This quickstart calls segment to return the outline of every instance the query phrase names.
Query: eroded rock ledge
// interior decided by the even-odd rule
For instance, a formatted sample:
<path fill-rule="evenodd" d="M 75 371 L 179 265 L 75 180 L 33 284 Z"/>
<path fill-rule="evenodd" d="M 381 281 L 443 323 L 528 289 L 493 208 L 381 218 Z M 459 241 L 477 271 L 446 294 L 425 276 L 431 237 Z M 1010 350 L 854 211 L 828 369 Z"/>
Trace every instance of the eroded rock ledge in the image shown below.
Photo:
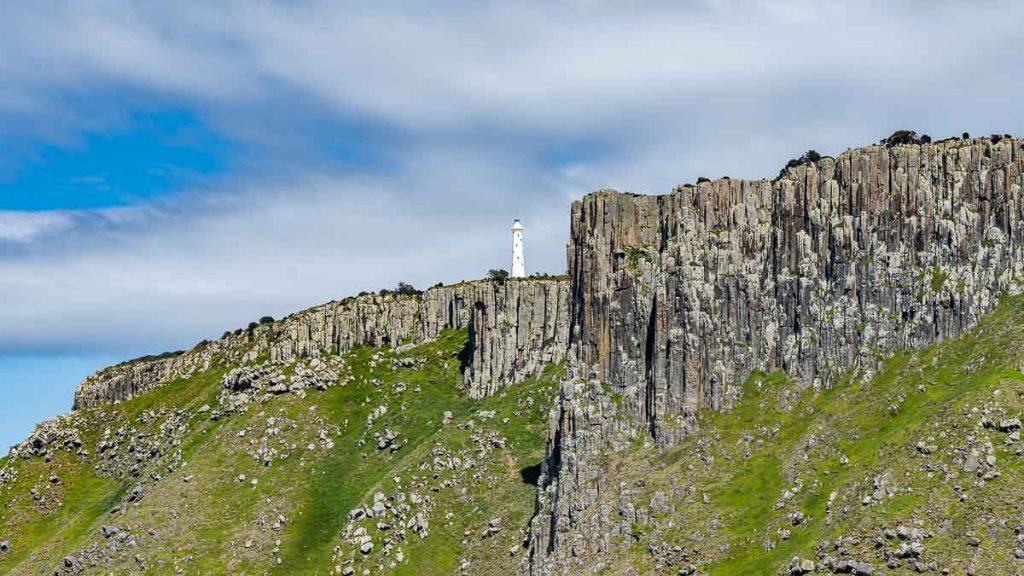
<path fill-rule="evenodd" d="M 721 180 L 680 188 L 665 196 L 642 196 L 604 190 L 573 204 L 569 262 L 572 293 L 570 371 L 552 420 L 551 440 L 532 532 L 531 558 L 526 567 L 533 573 L 575 573 L 584 559 L 608 550 L 614 521 L 593 508 L 599 494 L 612 488 L 597 456 L 626 445 L 628 437 L 640 435 L 668 444 L 692 430 L 694 410 L 721 407 L 729 402 L 733 385 L 754 370 L 782 369 L 810 385 L 822 385 L 853 367 L 870 373 L 878 360 L 901 348 L 917 348 L 966 331 L 995 306 L 1002 294 L 1021 292 L 1024 269 L 1023 140 L 1009 138 L 994 142 L 987 139 L 951 140 L 928 145 L 872 146 L 787 169 L 777 181 Z"/>
<path fill-rule="evenodd" d="M 567 349 L 569 300 L 568 281 L 559 279 L 517 279 L 499 283 L 483 280 L 433 288 L 420 295 L 364 295 L 311 308 L 270 324 L 201 344 L 183 354 L 135 361 L 107 368 L 86 379 L 76 390 L 74 409 L 126 400 L 176 379 L 219 366 L 229 366 L 268 357 L 271 361 L 284 362 L 334 352 L 344 352 L 361 345 L 397 347 L 407 343 L 420 343 L 433 339 L 444 329 L 468 329 L 470 334 L 468 361 L 464 373 L 468 393 L 478 398 L 536 373 L 547 363 L 563 361 Z"/>

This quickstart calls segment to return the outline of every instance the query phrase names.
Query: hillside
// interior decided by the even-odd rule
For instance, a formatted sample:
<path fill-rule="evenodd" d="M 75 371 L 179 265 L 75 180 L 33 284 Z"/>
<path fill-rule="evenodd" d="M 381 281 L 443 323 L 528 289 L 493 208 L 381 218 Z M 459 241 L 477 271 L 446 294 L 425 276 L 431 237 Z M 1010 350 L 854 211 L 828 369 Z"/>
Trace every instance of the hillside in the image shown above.
<path fill-rule="evenodd" d="M 306 391 L 265 395 L 250 388 L 236 395 L 221 383 L 239 381 L 218 370 L 196 374 L 115 406 L 80 410 L 37 431 L 3 467 L 3 537 L 10 547 L 0 565 L 7 574 L 31 574 L 44 567 L 59 574 L 98 573 L 329 573 L 333 567 L 396 566 L 396 574 L 422 569 L 450 574 L 465 562 L 479 567 L 474 573 L 507 574 L 519 560 L 510 550 L 521 548 L 534 497 L 530 470 L 542 459 L 546 416 L 561 372 L 557 366 L 501 395 L 474 402 L 461 393 L 460 354 L 466 345 L 466 332 L 446 331 L 434 341 L 399 353 L 363 347 L 342 355 L 284 365 L 280 373 L 331 373 Z"/>
<path fill-rule="evenodd" d="M 415 293 L 361 294 L 232 332 L 183 352 L 139 359 L 100 371 L 77 388 L 73 413 L 42 425 L 0 463 L 0 573 L 201 574 L 715 574 L 898 573 L 1009 574 L 1024 571 L 1023 445 L 1020 441 L 1024 386 L 1024 139 L 997 138 L 899 141 L 849 150 L 833 158 L 807 154 L 771 180 L 704 180 L 658 197 L 600 190 L 572 204 L 567 277 L 468 282 Z"/>
<path fill-rule="evenodd" d="M 862 372 L 846 374 L 829 389 L 808 388 L 778 372 L 753 374 L 746 380 L 732 405 L 719 412 L 703 412 L 698 418 L 700 430 L 666 451 L 642 443 L 606 457 L 602 464 L 614 481 L 593 508 L 606 524 L 607 552 L 588 561 L 608 574 L 625 574 L 630 567 L 642 573 L 728 575 L 820 572 L 867 574 L 1016 574 L 1024 570 L 1024 445 L 1021 441 L 1021 416 L 1024 411 L 1024 296 L 1009 298 L 968 335 L 909 354 L 901 354 L 883 363 L 873 378 L 861 380 Z"/>
<path fill-rule="evenodd" d="M 395 564 L 387 573 L 457 573 L 464 562 L 470 574 L 506 574 L 517 570 L 535 495 L 531 480 L 543 455 L 547 415 L 562 371 L 556 366 L 500 396 L 476 402 L 460 395 L 458 364 L 466 334 L 452 331 L 431 343 L 400 353 L 364 348 L 324 361 L 341 375 L 329 388 L 253 401 L 234 413 L 216 415 L 223 371 L 200 374 L 114 407 L 85 409 L 39 431 L 22 448 L 38 455 L 4 464 L 4 536 L 11 548 L 3 560 L 5 573 L 28 574 L 47 566 L 61 573 L 318 573 Z M 631 567 L 643 573 L 770 574 L 788 566 L 791 558 L 811 559 L 835 572 L 861 567 L 937 567 L 954 573 L 1009 574 L 1022 569 L 1024 450 L 1019 431 L 1024 400 L 1024 297 L 1013 297 L 967 336 L 888 360 L 873 379 L 861 381 L 853 374 L 824 391 L 805 387 L 777 372 L 750 376 L 732 406 L 699 417 L 700 430 L 667 451 L 639 443 L 608 457 L 605 466 L 615 476 L 615 489 L 602 495 L 600 508 L 615 528 L 607 533 L 610 549 L 590 567 L 616 575 Z M 363 555 L 363 529 L 374 549 Z M 384 514 L 364 515 L 380 501 Z"/>

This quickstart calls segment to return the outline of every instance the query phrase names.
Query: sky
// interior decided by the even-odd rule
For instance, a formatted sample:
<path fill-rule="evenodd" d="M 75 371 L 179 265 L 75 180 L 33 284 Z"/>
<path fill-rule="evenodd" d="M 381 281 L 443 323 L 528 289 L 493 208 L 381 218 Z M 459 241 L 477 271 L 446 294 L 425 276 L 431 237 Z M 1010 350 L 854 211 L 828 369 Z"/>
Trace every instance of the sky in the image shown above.
<path fill-rule="evenodd" d="M 0 1 L 0 327 L 0 447 L 17 442 L 40 420 L 70 409 L 74 386 L 94 370 L 126 358 L 184 348 L 265 315 L 278 316 L 353 293 L 410 282 L 418 286 L 482 277 L 489 268 L 508 267 L 512 218 L 525 223 L 527 271 L 564 272 L 570 202 L 603 187 L 658 194 L 701 177 L 771 177 L 790 159 L 811 148 L 828 155 L 877 141 L 897 129 L 912 129 L 938 138 L 962 134 L 1024 133 L 1024 64 L 1020 44 L 1024 4 L 1014 1 L 709 1 L 340 2 L 247 0 L 234 2 Z"/>

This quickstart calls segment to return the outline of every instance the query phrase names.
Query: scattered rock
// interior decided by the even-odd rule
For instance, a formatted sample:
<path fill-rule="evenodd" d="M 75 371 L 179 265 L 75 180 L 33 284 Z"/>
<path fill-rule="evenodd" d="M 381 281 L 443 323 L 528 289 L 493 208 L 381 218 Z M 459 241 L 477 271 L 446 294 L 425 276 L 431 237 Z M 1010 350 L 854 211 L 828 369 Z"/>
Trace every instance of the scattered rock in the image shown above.
<path fill-rule="evenodd" d="M 999 422 L 997 427 L 999 431 L 1004 432 L 1010 432 L 1020 430 L 1022 425 L 1020 418 L 1013 418 L 1009 419 L 1004 419 Z"/>
<path fill-rule="evenodd" d="M 814 560 L 806 559 L 794 558 L 791 562 L 790 574 L 797 576 L 814 572 L 816 566 Z"/>

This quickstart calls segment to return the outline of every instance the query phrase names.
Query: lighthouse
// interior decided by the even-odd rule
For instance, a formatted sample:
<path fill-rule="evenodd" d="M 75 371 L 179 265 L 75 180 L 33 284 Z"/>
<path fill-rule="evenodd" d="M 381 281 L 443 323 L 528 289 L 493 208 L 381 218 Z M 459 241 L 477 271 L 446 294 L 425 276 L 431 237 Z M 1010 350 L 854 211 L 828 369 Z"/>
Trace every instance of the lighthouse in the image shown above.
<path fill-rule="evenodd" d="M 524 255 L 523 250 L 523 232 L 524 228 L 520 221 L 516 219 L 511 227 L 512 235 L 512 255 L 511 278 L 522 278 L 526 276 L 525 271 Z"/>

